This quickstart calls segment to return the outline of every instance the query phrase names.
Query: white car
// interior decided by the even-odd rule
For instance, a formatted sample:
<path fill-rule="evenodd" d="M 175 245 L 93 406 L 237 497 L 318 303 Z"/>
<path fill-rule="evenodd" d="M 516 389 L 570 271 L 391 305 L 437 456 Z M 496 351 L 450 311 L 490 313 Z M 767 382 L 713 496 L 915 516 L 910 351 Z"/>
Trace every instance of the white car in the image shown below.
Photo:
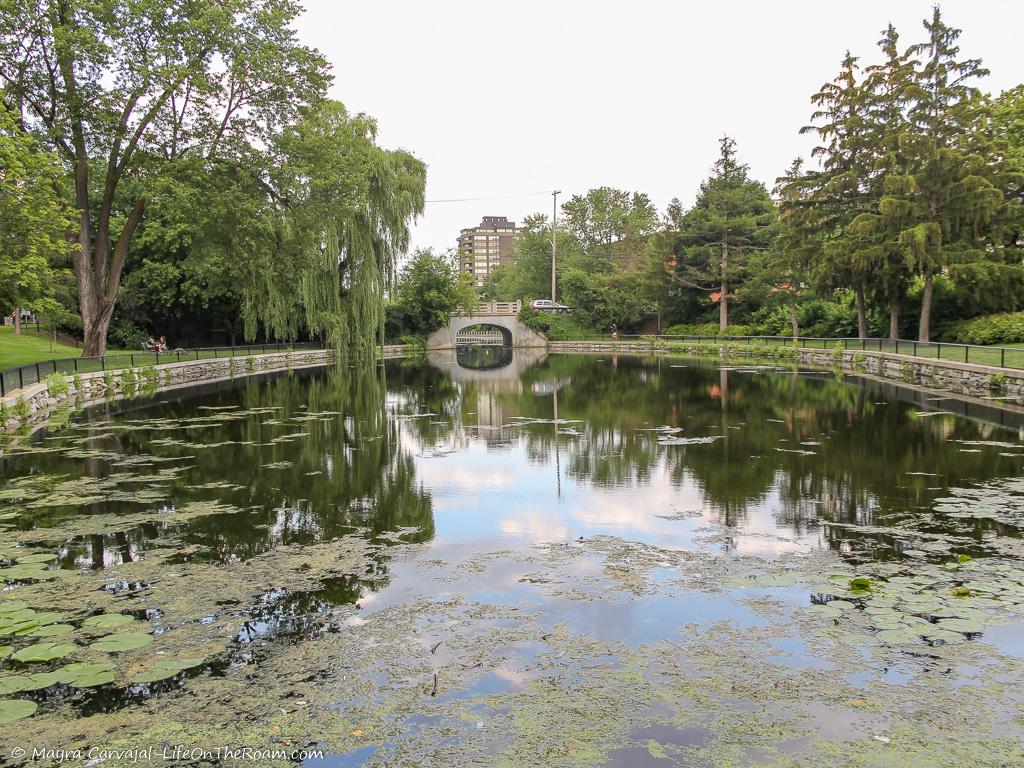
<path fill-rule="evenodd" d="M 573 311 L 570 307 L 565 306 L 551 300 L 535 300 L 530 303 L 530 308 L 534 310 L 550 312 L 561 314 L 567 314 Z"/>

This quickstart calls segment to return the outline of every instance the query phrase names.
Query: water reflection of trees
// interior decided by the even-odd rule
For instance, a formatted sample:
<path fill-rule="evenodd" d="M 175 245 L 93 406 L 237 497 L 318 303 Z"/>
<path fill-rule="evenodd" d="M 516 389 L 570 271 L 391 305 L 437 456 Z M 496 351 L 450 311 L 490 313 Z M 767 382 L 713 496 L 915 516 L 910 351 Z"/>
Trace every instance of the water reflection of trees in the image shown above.
<path fill-rule="evenodd" d="M 726 525 L 742 525 L 753 507 L 768 503 L 778 523 L 800 534 L 826 521 L 866 524 L 891 523 L 927 507 L 946 488 L 1017 473 L 1019 460 L 990 452 L 964 453 L 953 440 L 987 439 L 993 429 L 978 422 L 942 416 L 919 418 L 916 406 L 908 402 L 883 402 L 882 386 L 864 380 L 848 382 L 829 375 L 788 370 L 771 373 L 724 369 L 715 361 L 679 360 L 554 356 L 526 373 L 519 393 L 494 394 L 508 424 L 509 416 L 583 421 L 578 437 L 544 424 L 523 427 L 515 432 L 532 461 L 552 463 L 557 439 L 561 464 L 572 478 L 599 486 L 646 485 L 657 471 L 666 471 L 673 485 L 696 484 L 708 505 Z M 682 427 L 682 437 L 722 436 L 707 445 L 660 445 L 654 427 Z M 458 394 L 460 419 L 453 419 L 450 431 L 471 423 L 477 393 L 466 387 Z M 532 393 L 532 382 L 570 379 L 572 384 L 540 397 Z M 908 475 L 922 470 L 937 476 Z"/>
<path fill-rule="evenodd" d="M 110 516 L 110 532 L 78 537 L 62 546 L 63 561 L 91 562 L 96 568 L 134 558 L 156 538 L 174 542 L 190 559 L 224 561 L 250 558 L 277 546 L 324 541 L 356 531 L 368 536 L 407 527 L 416 529 L 405 540 L 429 541 L 434 531 L 431 498 L 417 481 L 411 448 L 402 445 L 399 423 L 388 415 L 386 376 L 383 367 L 293 373 L 264 380 L 248 379 L 233 388 L 158 404 L 131 415 L 132 429 L 119 428 L 120 419 L 113 413 L 113 427 L 99 427 L 108 434 L 89 446 L 110 453 L 78 461 L 52 453 L 33 457 L 39 471 L 100 478 L 125 469 L 116 465 L 127 456 L 152 454 L 164 458 L 178 457 L 186 467 L 167 485 L 163 511 L 172 513 L 195 501 L 221 501 L 243 511 L 211 514 L 169 524 L 119 525 L 118 516 L 140 512 L 140 505 L 129 502 L 100 502 L 82 507 L 53 510 L 53 523 L 88 515 Z M 188 420 L 199 414 L 233 414 L 237 411 L 259 411 L 218 423 L 171 430 L 161 430 L 157 420 Z M 152 441 L 168 437 L 195 445 L 151 445 Z M 142 475 L 153 469 L 140 465 L 137 471 Z M 203 489 L 213 480 L 221 486 Z M 155 466 L 176 466 L 177 461 Z"/>

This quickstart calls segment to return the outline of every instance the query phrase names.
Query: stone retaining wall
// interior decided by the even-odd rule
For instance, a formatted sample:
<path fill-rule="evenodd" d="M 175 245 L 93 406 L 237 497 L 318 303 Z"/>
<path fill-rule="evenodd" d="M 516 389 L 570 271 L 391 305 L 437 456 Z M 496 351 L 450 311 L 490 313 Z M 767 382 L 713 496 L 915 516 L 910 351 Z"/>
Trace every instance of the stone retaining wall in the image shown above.
<path fill-rule="evenodd" d="M 320 366 L 334 362 L 334 350 L 325 349 L 272 353 L 256 355 L 194 360 L 151 366 L 88 373 L 65 377 L 66 387 L 53 392 L 45 381 L 15 391 L 2 400 L 3 429 L 10 431 L 41 421 L 50 411 L 66 403 L 86 404 L 110 397 L 128 397 L 138 393 L 147 393 L 185 387 L 202 382 L 210 382 L 276 371 Z M 400 357 L 406 353 L 404 345 L 384 346 L 383 358 Z"/>
<path fill-rule="evenodd" d="M 881 352 L 835 349 L 818 349 L 782 346 L 764 347 L 738 343 L 688 342 L 644 342 L 550 342 L 550 352 L 645 354 L 722 354 L 726 356 L 754 357 L 787 360 L 822 368 L 840 368 L 847 373 L 863 374 L 972 397 L 986 398 L 1003 397 L 1011 399 L 1024 397 L 1024 370 L 1011 369 Z"/>

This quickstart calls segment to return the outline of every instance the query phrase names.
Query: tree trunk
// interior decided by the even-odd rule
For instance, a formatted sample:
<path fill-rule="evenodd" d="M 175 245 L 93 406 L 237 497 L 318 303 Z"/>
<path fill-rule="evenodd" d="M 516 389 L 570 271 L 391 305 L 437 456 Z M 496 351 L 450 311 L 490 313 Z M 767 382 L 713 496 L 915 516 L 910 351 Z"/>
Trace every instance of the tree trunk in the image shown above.
<path fill-rule="evenodd" d="M 21 313 L 21 307 L 15 308 L 14 323 L 14 335 L 19 336 L 21 335 L 21 328 L 22 324 Z"/>
<path fill-rule="evenodd" d="M 795 343 L 799 336 L 799 330 L 797 310 L 797 298 L 794 292 L 791 303 L 790 309 L 792 336 Z"/>
<path fill-rule="evenodd" d="M 900 302 L 896 296 L 890 299 L 890 321 L 889 338 L 892 340 L 897 340 L 899 336 Z"/>
<path fill-rule="evenodd" d="M 933 275 L 931 269 L 925 269 L 923 274 L 924 280 L 924 285 L 922 296 L 921 311 L 919 325 L 918 340 L 922 342 L 929 342 L 930 328 L 930 319 L 932 307 L 933 295 Z"/>
<path fill-rule="evenodd" d="M 139 197 L 126 219 L 119 236 L 112 250 L 107 243 L 92 243 L 87 211 L 82 210 L 79 234 L 79 248 L 74 258 L 74 262 L 79 299 L 79 307 L 83 322 L 84 342 L 82 356 L 87 357 L 105 356 L 108 330 L 115 305 L 121 277 L 129 246 L 145 209 L 145 198 Z"/>
<path fill-rule="evenodd" d="M 863 283 L 858 283 L 856 287 L 856 294 L 858 322 L 858 334 L 860 339 L 867 338 L 866 305 Z"/>
<path fill-rule="evenodd" d="M 720 332 L 724 333 L 728 326 L 728 305 L 727 298 L 728 286 L 726 277 L 728 264 L 728 245 L 723 242 L 721 261 L 720 308 Z"/>
<path fill-rule="evenodd" d="M 91 313 L 91 322 L 83 327 L 84 332 L 83 357 L 98 357 L 106 354 L 107 335 L 114 308 L 113 302 L 99 304 L 93 303 L 93 309 Z"/>

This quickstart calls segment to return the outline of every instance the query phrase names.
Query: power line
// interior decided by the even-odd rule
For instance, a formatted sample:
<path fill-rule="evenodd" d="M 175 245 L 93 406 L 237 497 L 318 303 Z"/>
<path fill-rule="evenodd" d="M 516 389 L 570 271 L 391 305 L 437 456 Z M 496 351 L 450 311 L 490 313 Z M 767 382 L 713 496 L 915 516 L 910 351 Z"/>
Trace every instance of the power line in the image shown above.
<path fill-rule="evenodd" d="M 477 197 L 461 198 L 426 200 L 425 203 L 429 204 L 463 202 L 479 201 L 502 200 L 524 198 L 537 196 L 551 194 L 551 189 L 537 192 L 515 195 Z"/>

